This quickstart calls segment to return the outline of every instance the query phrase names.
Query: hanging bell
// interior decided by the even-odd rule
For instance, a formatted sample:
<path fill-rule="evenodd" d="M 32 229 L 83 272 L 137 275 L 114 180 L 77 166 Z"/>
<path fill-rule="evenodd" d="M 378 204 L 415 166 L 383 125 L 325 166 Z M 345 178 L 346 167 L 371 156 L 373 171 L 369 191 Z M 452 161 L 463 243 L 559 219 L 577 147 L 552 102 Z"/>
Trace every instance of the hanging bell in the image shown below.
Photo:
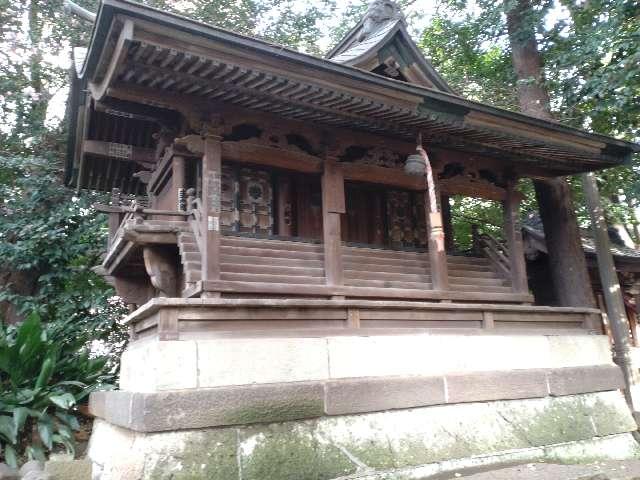
<path fill-rule="evenodd" d="M 424 157 L 420 153 L 415 153 L 408 156 L 405 163 L 404 168 L 405 173 L 415 176 L 425 176 L 426 164 Z"/>

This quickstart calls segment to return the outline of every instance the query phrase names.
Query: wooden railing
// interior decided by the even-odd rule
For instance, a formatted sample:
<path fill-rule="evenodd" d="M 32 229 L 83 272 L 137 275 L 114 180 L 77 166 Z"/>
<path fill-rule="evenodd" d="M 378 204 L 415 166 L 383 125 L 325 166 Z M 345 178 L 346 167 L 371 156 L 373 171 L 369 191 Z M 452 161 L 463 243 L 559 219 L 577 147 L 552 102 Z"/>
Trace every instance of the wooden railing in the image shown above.
<path fill-rule="evenodd" d="M 497 271 L 506 280 L 511 281 L 511 263 L 509 257 L 509 253 L 507 248 L 503 241 L 499 240 L 487 233 L 484 233 L 479 236 L 480 247 L 488 259 L 489 258 Z"/>

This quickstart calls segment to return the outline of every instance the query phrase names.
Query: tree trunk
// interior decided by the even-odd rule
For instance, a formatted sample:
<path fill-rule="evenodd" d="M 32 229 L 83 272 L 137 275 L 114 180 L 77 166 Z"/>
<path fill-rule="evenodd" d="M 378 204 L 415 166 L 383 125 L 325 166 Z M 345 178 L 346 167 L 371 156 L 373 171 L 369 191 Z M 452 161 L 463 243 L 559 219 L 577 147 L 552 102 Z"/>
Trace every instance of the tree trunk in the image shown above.
<path fill-rule="evenodd" d="M 536 180 L 534 183 L 540 214 L 544 227 L 551 272 L 558 304 L 562 306 L 591 307 L 596 305 L 589 277 L 570 189 L 567 181 L 563 176 L 546 180 Z M 548 120 L 553 120 L 550 108 L 549 96 L 545 87 L 541 56 L 538 50 L 535 35 L 534 16 L 530 0 L 505 1 L 508 30 L 514 68 L 518 81 L 518 94 L 521 111 L 529 115 Z"/>

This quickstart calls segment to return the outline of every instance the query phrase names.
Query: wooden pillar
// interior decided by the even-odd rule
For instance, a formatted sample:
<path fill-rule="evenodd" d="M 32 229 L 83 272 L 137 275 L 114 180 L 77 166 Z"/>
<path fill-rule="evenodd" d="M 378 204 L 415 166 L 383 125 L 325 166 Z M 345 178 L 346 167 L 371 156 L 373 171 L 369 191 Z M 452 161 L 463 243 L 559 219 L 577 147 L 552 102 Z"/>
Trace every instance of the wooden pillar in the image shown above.
<path fill-rule="evenodd" d="M 326 157 L 324 164 L 324 172 L 322 178 L 322 195 L 323 229 L 324 259 L 326 283 L 331 286 L 338 286 L 343 285 L 343 277 L 341 231 L 341 214 L 345 213 L 344 179 L 342 169 L 336 162 L 334 158 Z"/>
<path fill-rule="evenodd" d="M 172 163 L 171 166 L 172 170 L 170 196 L 169 208 L 172 210 L 178 210 L 182 211 L 186 210 L 185 188 L 186 184 L 185 157 L 180 156 L 175 156 L 171 159 Z M 172 220 L 184 220 L 184 217 L 174 216 L 176 217 L 168 217 Z"/>
<path fill-rule="evenodd" d="M 114 239 L 116 233 L 119 228 L 122 221 L 123 216 L 121 212 L 114 211 L 109 213 L 108 220 L 108 234 L 107 249 L 109 249 Z M 120 189 L 114 188 L 111 193 L 110 205 L 116 208 L 120 208 Z"/>
<path fill-rule="evenodd" d="M 608 229 L 601 203 L 595 176 L 592 172 L 581 175 L 585 198 L 591 218 L 592 227 L 596 248 L 598 268 L 607 310 L 607 314 L 614 343 L 614 360 L 621 368 L 625 377 L 627 399 L 635 412 L 639 406 L 632 389 L 638 384 L 638 374 L 633 367 L 630 354 L 629 325 L 621 289 L 610 248 Z"/>
<path fill-rule="evenodd" d="M 513 184 L 510 183 L 506 189 L 506 196 L 503 202 L 503 221 L 504 237 L 506 241 L 510 266 L 512 289 L 514 293 L 528 293 L 528 284 L 521 228 L 519 220 L 519 198 Z"/>
<path fill-rule="evenodd" d="M 425 202 L 426 220 L 428 236 L 428 243 L 433 290 L 449 290 L 449 279 L 447 261 L 447 255 L 445 247 L 445 236 L 442 215 L 437 203 L 437 188 L 428 156 L 425 150 L 419 145 L 417 149 L 418 154 L 422 156 L 425 163 Z"/>
<path fill-rule="evenodd" d="M 203 234 L 202 265 L 202 281 L 215 281 L 220 279 L 220 261 L 219 257 L 220 243 L 221 188 L 221 137 L 209 135 L 204 139 L 204 152 L 202 160 L 202 221 L 201 230 Z"/>
<path fill-rule="evenodd" d="M 443 222 L 445 241 L 445 247 L 447 252 L 453 252 L 455 249 L 455 244 L 453 227 L 452 220 L 451 208 L 450 199 L 448 195 L 441 195 L 441 203 L 440 201 L 442 212 Z"/>
<path fill-rule="evenodd" d="M 181 156 L 174 156 L 172 160 L 172 191 L 176 209 L 182 211 L 186 210 L 186 194 L 185 190 L 186 186 L 186 175 L 185 158 Z"/>

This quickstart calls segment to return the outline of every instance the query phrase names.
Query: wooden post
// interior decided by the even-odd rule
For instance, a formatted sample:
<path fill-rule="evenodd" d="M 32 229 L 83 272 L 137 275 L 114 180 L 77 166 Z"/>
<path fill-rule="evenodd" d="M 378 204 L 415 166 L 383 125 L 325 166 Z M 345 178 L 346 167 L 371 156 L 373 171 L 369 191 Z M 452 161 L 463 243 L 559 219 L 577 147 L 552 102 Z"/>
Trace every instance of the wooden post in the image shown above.
<path fill-rule="evenodd" d="M 428 243 L 433 290 L 449 290 L 449 281 L 447 261 L 447 256 L 445 246 L 445 238 L 442 215 L 438 207 L 436 187 L 430 162 L 426 152 L 420 145 L 417 150 L 423 158 L 425 162 L 425 202 L 426 220 L 428 235 Z"/>
<path fill-rule="evenodd" d="M 202 281 L 208 281 L 220 280 L 220 261 L 219 257 L 220 243 L 221 188 L 221 137 L 210 135 L 204 139 L 204 152 L 202 160 L 202 221 L 201 230 L 203 234 L 202 265 Z M 209 295 L 204 293 L 205 297 Z"/>
<path fill-rule="evenodd" d="M 186 210 L 185 199 L 186 177 L 185 158 L 181 156 L 174 156 L 172 160 L 172 188 L 176 209 L 182 211 Z"/>
<path fill-rule="evenodd" d="M 324 257 L 326 284 L 332 286 L 343 285 L 343 275 L 341 229 L 341 219 L 340 215 L 345 213 L 344 177 L 341 167 L 336 163 L 335 159 L 327 156 L 324 163 L 324 172 L 322 178 L 322 195 L 323 229 Z"/>
<path fill-rule="evenodd" d="M 452 220 L 451 207 L 450 200 L 449 196 L 445 195 L 441 195 L 441 199 L 440 203 L 441 205 L 444 228 L 445 243 L 445 247 L 447 252 L 453 252 L 455 249 L 455 243 Z"/>
<path fill-rule="evenodd" d="M 528 293 L 528 284 L 521 229 L 518 209 L 519 199 L 513 184 L 509 183 L 506 189 L 506 196 L 503 202 L 503 224 L 504 236 L 507 244 L 510 267 L 512 289 L 514 293 Z"/>
<path fill-rule="evenodd" d="M 108 236 L 107 249 L 109 249 L 114 239 L 114 237 L 122 221 L 123 214 L 119 212 L 110 212 L 108 219 Z M 111 206 L 118 207 L 120 206 L 120 189 L 114 188 L 111 192 L 111 197 L 110 202 Z"/>
<path fill-rule="evenodd" d="M 611 252 L 607 226 L 594 173 L 581 174 L 585 198 L 591 218 L 592 227 L 596 248 L 598 268 L 607 310 L 607 314 L 614 344 L 613 348 L 614 354 L 614 360 L 621 368 L 625 377 L 626 389 L 625 394 L 634 412 L 639 410 L 640 404 L 637 403 L 639 399 L 635 399 L 634 390 L 638 382 L 638 375 L 633 367 L 630 353 L 629 326 L 619 281 Z"/>
<path fill-rule="evenodd" d="M 172 161 L 171 167 L 172 169 L 170 197 L 171 201 L 170 206 L 171 209 L 180 210 L 185 210 L 185 191 L 186 181 L 185 158 L 181 156 L 174 156 L 171 161 Z M 184 218 L 176 216 L 177 217 L 169 217 L 173 220 L 184 220 Z"/>

